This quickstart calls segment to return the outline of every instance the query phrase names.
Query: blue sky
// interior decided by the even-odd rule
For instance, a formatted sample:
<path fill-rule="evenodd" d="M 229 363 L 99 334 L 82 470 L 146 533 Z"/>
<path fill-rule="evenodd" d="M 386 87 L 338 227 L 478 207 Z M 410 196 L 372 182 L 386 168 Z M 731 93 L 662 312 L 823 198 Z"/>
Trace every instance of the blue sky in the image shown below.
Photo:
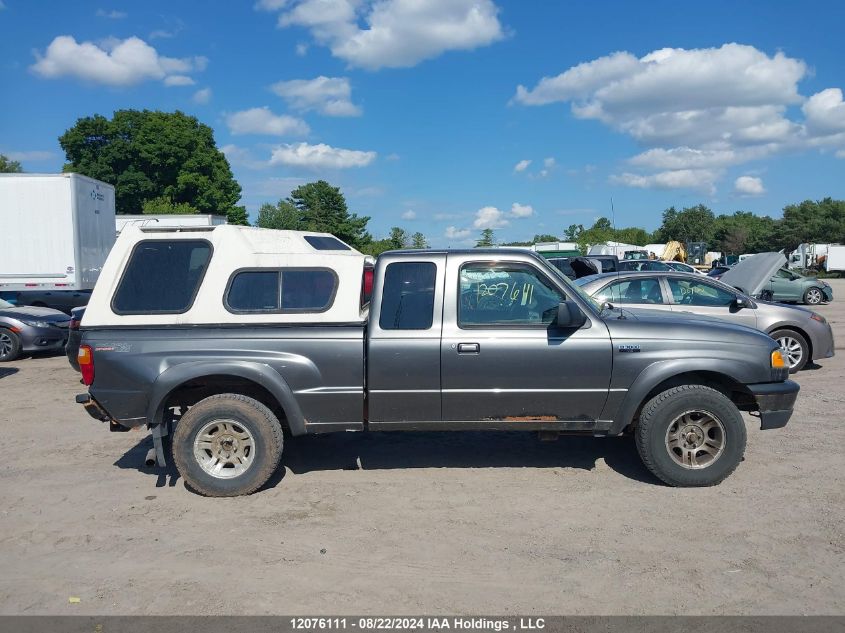
<path fill-rule="evenodd" d="M 435 246 L 470 244 L 484 227 L 495 228 L 498 241 L 530 239 L 535 233 L 561 234 L 570 223 L 590 224 L 615 204 L 617 224 L 657 228 L 663 208 L 705 203 L 719 213 L 746 210 L 778 216 L 786 203 L 831 196 L 845 199 L 845 47 L 841 35 L 845 2 L 545 2 L 538 0 L 263 0 L 244 2 L 48 2 L 0 0 L 1 78 L 0 152 L 20 160 L 27 171 L 58 171 L 64 159 L 56 138 L 80 117 L 127 108 L 180 109 L 211 125 L 243 188 L 243 201 L 253 217 L 261 203 L 283 198 L 298 184 L 322 177 L 342 188 L 354 212 L 372 216 L 370 231 L 381 237 L 394 225 L 425 233 Z"/>

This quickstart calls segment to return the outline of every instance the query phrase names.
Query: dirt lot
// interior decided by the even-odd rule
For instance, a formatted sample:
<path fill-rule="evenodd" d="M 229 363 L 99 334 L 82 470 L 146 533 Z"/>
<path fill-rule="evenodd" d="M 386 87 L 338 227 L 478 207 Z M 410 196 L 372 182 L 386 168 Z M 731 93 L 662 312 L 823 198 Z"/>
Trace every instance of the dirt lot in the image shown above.
<path fill-rule="evenodd" d="M 175 475 L 142 466 L 150 441 L 145 433 L 111 434 L 72 401 L 83 389 L 64 357 L 28 359 L 0 366 L 0 422 L 3 432 L 0 540 L 0 613 L 7 614 L 473 613 L 666 614 L 845 614 L 845 281 L 834 281 L 837 303 L 818 309 L 835 324 L 838 356 L 798 375 L 802 388 L 796 413 L 786 429 L 760 433 L 750 416 L 747 458 L 732 477 L 716 488 L 678 490 L 660 485 L 640 464 L 631 440 L 575 438 L 542 444 L 531 434 L 352 434 L 292 439 L 285 446 L 284 469 L 267 489 L 248 498 L 206 499 L 189 492 Z"/>

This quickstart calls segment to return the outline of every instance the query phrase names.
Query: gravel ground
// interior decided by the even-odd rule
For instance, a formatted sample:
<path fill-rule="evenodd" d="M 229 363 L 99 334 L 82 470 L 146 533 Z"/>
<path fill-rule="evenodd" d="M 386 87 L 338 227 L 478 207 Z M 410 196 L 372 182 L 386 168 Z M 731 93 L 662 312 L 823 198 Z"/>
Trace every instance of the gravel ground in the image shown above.
<path fill-rule="evenodd" d="M 187 491 L 178 475 L 142 465 L 150 441 L 147 433 L 111 434 L 72 401 L 83 389 L 64 357 L 26 359 L 0 366 L 0 413 L 5 451 L 0 470 L 0 614 L 325 614 L 466 613 L 533 614 L 845 614 L 845 424 L 845 280 L 833 280 L 837 302 L 817 309 L 832 321 L 838 339 L 837 356 L 797 375 L 802 388 L 794 417 L 785 429 L 761 433 L 750 416 L 747 458 L 725 483 L 710 489 L 674 489 L 663 486 L 642 467 L 630 439 L 567 438 L 543 444 L 530 434 L 348 434 L 290 439 L 285 447 L 284 466 L 268 488 L 248 498 L 206 499 Z"/>

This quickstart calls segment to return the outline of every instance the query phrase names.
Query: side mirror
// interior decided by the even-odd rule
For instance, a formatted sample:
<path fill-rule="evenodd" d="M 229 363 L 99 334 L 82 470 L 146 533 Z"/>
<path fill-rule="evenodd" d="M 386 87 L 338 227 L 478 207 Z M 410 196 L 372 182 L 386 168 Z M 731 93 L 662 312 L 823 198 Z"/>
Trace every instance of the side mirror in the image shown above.
<path fill-rule="evenodd" d="M 580 328 L 585 325 L 587 318 L 585 314 L 575 302 L 568 300 L 559 304 L 557 315 L 555 322 L 556 327 L 564 329 Z"/>
<path fill-rule="evenodd" d="M 734 309 L 739 310 L 751 307 L 749 300 L 743 296 L 739 295 L 735 297 L 733 304 Z"/>

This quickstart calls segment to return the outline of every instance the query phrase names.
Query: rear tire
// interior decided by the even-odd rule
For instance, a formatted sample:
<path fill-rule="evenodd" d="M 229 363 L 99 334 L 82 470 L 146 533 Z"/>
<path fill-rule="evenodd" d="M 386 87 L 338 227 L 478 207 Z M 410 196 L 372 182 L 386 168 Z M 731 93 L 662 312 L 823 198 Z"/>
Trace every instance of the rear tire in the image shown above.
<path fill-rule="evenodd" d="M 237 394 L 219 394 L 207 398 L 192 406 L 180 419 L 173 434 L 172 453 L 177 469 L 189 487 L 202 495 L 214 497 L 237 496 L 251 494 L 264 485 L 278 467 L 283 449 L 283 433 L 278 419 L 266 406 L 252 398 Z"/>
<path fill-rule="evenodd" d="M 809 345 L 805 337 L 797 332 L 787 329 L 783 329 L 772 332 L 770 335 L 781 347 L 781 351 L 785 361 L 789 364 L 790 368 L 789 373 L 793 374 L 803 369 L 809 360 L 810 352 Z"/>
<path fill-rule="evenodd" d="M 746 430 L 741 414 L 735 405 L 723 394 L 705 385 L 689 384 L 668 389 L 649 400 L 643 408 L 635 432 L 636 445 L 643 463 L 659 479 L 671 486 L 691 487 L 716 485 L 731 474 L 742 459 L 746 443 Z"/>
<path fill-rule="evenodd" d="M 0 328 L 0 362 L 8 362 L 16 360 L 21 354 L 22 345 L 20 337 L 14 332 L 5 328 Z"/>
<path fill-rule="evenodd" d="M 816 287 L 810 287 L 805 293 L 803 299 L 804 303 L 808 305 L 817 305 L 821 304 L 824 300 L 824 293 L 820 288 Z"/>

